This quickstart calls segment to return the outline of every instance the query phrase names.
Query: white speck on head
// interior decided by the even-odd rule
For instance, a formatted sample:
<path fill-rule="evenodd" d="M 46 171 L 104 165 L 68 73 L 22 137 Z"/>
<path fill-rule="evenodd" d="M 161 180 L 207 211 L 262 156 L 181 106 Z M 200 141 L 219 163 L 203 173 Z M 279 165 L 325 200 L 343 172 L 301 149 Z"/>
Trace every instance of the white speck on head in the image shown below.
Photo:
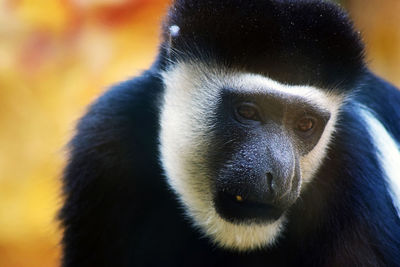
<path fill-rule="evenodd" d="M 173 25 L 169 27 L 170 35 L 173 37 L 177 37 L 179 35 L 180 27 L 176 25 Z"/>
<path fill-rule="evenodd" d="M 366 124 L 370 135 L 373 140 L 375 146 L 377 151 L 379 161 L 383 171 L 389 188 L 389 192 L 391 196 L 394 205 L 398 213 L 399 218 L 400 216 L 400 151 L 399 146 L 397 143 L 384 126 L 371 112 L 368 108 L 364 106 L 360 106 L 360 113 Z"/>

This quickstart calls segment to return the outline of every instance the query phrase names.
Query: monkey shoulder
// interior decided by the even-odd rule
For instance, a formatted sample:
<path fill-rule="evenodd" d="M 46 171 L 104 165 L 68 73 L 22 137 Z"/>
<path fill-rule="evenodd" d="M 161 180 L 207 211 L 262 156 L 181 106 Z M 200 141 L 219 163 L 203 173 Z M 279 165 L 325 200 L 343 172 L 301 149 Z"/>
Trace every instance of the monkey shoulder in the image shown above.
<path fill-rule="evenodd" d="M 161 87 L 161 81 L 149 70 L 140 76 L 118 84 L 108 90 L 93 103 L 78 124 L 75 135 L 69 145 L 70 161 L 66 169 L 65 179 L 79 180 L 79 172 L 85 168 L 94 171 L 92 177 L 104 176 L 105 173 L 94 172 L 109 169 L 114 172 L 107 175 L 111 181 L 122 172 L 127 171 L 122 168 L 131 168 L 134 172 L 146 171 L 141 161 L 145 161 L 148 167 L 149 160 L 155 165 L 154 155 L 157 141 L 158 115 L 156 107 Z M 69 173 L 75 169 L 80 171 L 75 174 Z M 89 173 L 82 173 L 86 180 Z"/>
<path fill-rule="evenodd" d="M 123 262 L 132 262 L 137 255 L 126 250 L 135 248 L 135 244 L 141 244 L 143 251 L 151 251 L 152 241 L 145 241 L 146 234 L 151 240 L 151 231 L 156 228 L 157 214 L 162 218 L 164 214 L 162 209 L 172 198 L 163 178 L 157 155 L 158 117 L 158 106 L 162 85 L 157 75 L 150 70 L 138 77 L 113 86 L 93 103 L 78 124 L 75 135 L 68 146 L 69 150 L 68 161 L 63 173 L 65 201 L 59 215 L 64 231 L 64 259 L 63 266 L 85 266 L 94 264 L 98 266 L 111 266 L 115 263 L 123 267 Z"/>

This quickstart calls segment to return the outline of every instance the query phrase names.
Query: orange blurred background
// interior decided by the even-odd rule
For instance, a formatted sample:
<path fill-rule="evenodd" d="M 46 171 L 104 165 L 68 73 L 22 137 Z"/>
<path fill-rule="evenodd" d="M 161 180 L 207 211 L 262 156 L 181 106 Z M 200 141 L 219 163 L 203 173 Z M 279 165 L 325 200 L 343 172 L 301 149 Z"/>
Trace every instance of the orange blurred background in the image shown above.
<path fill-rule="evenodd" d="M 73 133 L 74 124 L 90 102 L 111 84 L 132 77 L 148 67 L 154 59 L 158 44 L 160 24 L 167 7 L 169 0 L 0 0 L 0 266 L 12 267 L 19 266 L 58 266 L 60 253 L 59 241 L 60 233 L 55 217 L 62 200 L 60 194 L 60 176 L 65 158 L 64 146 Z M 351 13 L 367 44 L 368 59 L 373 70 L 396 85 L 400 87 L 400 0 L 347 0 L 343 4 Z"/>

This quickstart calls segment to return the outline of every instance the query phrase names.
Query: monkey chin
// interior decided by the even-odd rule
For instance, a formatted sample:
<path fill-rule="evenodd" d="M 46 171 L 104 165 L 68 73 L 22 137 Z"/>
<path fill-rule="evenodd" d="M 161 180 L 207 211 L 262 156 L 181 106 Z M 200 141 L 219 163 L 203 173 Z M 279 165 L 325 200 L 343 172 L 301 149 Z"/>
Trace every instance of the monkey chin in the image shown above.
<path fill-rule="evenodd" d="M 276 243 L 284 229 L 287 220 L 285 212 L 276 220 L 261 221 L 259 220 L 250 220 L 236 221 L 228 220 L 219 214 L 214 205 L 210 203 L 201 209 L 191 209 L 187 210 L 187 214 L 195 227 L 199 229 L 202 233 L 212 241 L 216 246 L 227 250 L 241 252 L 250 252 L 256 250 L 264 249 L 272 246 Z"/>
<path fill-rule="evenodd" d="M 219 216 L 215 218 L 214 222 L 209 224 L 207 229 L 208 235 L 210 235 L 217 246 L 229 250 L 243 252 L 248 252 L 263 249 L 274 246 L 283 231 L 286 221 L 286 216 L 283 214 L 278 220 L 266 222 L 254 221 L 253 222 L 249 220 L 238 223 L 229 221 Z"/>

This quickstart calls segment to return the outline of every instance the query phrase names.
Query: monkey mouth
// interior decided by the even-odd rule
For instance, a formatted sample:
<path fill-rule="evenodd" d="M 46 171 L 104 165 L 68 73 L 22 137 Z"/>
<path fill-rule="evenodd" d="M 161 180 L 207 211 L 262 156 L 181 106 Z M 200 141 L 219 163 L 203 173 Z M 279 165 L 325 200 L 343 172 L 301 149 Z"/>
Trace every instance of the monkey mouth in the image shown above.
<path fill-rule="evenodd" d="M 285 210 L 285 209 L 280 206 L 276 204 L 264 203 L 252 201 L 245 198 L 239 195 L 234 195 L 221 191 L 216 194 L 214 201 L 214 205 L 217 212 L 222 218 L 228 221 L 236 224 L 245 223 L 253 223 L 262 224 L 275 222 L 277 220 L 281 217 Z"/>

